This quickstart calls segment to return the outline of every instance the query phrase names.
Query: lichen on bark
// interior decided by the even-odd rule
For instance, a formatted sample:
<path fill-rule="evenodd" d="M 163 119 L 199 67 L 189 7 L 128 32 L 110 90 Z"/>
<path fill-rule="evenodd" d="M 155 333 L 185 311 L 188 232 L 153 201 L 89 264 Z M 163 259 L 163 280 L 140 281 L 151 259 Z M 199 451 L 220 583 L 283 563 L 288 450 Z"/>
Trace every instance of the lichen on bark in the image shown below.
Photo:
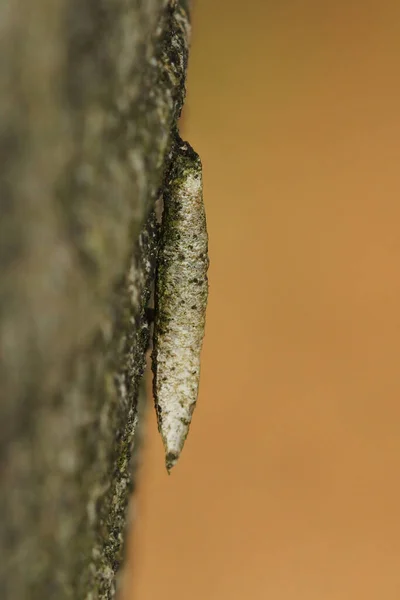
<path fill-rule="evenodd" d="M 11 0 L 0 8 L 0 271 L 0 456 L 1 466 L 0 585 L 3 598 L 105 599 L 114 597 L 123 554 L 126 508 L 133 486 L 131 459 L 137 415 L 137 401 L 148 342 L 148 326 L 145 309 L 151 292 L 157 246 L 157 230 L 153 211 L 168 160 L 170 140 L 184 101 L 189 35 L 189 2 L 153 0 L 141 4 L 130 0 L 37 0 Z"/>

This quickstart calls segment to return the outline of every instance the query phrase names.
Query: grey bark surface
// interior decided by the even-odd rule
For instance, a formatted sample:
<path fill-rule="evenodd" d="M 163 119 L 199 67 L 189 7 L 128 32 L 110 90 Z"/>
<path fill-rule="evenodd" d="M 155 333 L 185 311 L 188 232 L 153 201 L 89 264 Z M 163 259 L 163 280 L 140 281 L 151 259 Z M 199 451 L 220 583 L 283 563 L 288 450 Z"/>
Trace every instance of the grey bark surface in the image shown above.
<path fill-rule="evenodd" d="M 127 504 L 135 483 L 131 457 L 136 451 L 134 434 L 138 420 L 138 400 L 149 337 L 146 309 L 152 289 L 158 239 L 154 208 L 168 163 L 171 136 L 183 105 L 189 34 L 189 2 L 173 0 L 7 0 L 0 4 L 0 509 L 0 594 L 3 599 L 93 599 L 114 598 L 123 557 Z"/>

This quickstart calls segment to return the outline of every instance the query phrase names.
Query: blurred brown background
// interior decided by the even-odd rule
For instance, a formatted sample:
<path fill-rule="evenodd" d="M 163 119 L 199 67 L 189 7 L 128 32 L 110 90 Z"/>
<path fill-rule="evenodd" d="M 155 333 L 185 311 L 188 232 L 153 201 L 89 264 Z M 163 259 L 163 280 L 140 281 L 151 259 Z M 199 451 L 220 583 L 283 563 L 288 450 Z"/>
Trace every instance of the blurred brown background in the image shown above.
<path fill-rule="evenodd" d="M 324 2 L 320 0 L 266 1 L 198 0 L 194 13 L 194 31 L 183 134 L 202 155 L 210 242 L 210 296 L 199 402 L 184 453 L 169 478 L 166 473 L 153 409 L 149 410 L 148 435 L 138 495 L 134 507 L 136 523 L 131 551 L 133 581 L 127 597 L 133 600 L 265 600 L 400 599 L 400 91 L 400 1 L 350 1 Z"/>

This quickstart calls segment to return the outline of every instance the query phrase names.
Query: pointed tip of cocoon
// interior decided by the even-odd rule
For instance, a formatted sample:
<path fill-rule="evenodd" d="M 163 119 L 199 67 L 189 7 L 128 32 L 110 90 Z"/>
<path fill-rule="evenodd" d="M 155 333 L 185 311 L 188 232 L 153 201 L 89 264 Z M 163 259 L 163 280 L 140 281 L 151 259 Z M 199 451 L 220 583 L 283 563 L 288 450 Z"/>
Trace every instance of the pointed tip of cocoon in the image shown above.
<path fill-rule="evenodd" d="M 162 433 L 165 451 L 165 462 L 168 473 L 170 473 L 171 469 L 176 465 L 180 456 L 188 432 L 188 428 L 187 426 L 183 428 L 181 422 L 178 424 L 172 424 L 176 427 L 171 427 L 165 430 Z"/>
<path fill-rule="evenodd" d="M 175 466 L 178 460 L 179 456 L 179 454 L 175 452 L 167 452 L 165 458 L 166 468 L 169 475 L 171 470 L 173 466 Z"/>
<path fill-rule="evenodd" d="M 191 417 L 190 411 L 182 415 L 182 407 L 179 407 L 181 411 L 177 413 L 176 406 L 174 410 L 164 413 L 163 418 L 159 420 L 158 426 L 162 438 L 165 451 L 165 462 L 168 473 L 176 464 L 180 456 L 188 434 Z"/>

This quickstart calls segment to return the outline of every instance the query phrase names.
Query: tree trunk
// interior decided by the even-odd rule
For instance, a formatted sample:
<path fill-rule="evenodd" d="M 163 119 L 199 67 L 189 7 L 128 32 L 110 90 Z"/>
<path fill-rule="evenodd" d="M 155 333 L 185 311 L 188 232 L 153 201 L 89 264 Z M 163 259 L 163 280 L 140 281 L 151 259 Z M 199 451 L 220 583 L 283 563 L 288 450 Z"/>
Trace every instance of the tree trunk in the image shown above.
<path fill-rule="evenodd" d="M 0 499 L 1 596 L 4 600 L 83 599 L 114 598 L 123 554 L 127 505 L 134 483 L 131 455 L 136 453 L 135 431 L 138 420 L 138 398 L 149 339 L 146 309 L 151 293 L 157 247 L 157 226 L 153 211 L 168 160 L 170 137 L 182 108 L 189 33 L 189 5 L 184 0 L 7 0 L 0 5 L 0 427 L 1 494 Z"/>

